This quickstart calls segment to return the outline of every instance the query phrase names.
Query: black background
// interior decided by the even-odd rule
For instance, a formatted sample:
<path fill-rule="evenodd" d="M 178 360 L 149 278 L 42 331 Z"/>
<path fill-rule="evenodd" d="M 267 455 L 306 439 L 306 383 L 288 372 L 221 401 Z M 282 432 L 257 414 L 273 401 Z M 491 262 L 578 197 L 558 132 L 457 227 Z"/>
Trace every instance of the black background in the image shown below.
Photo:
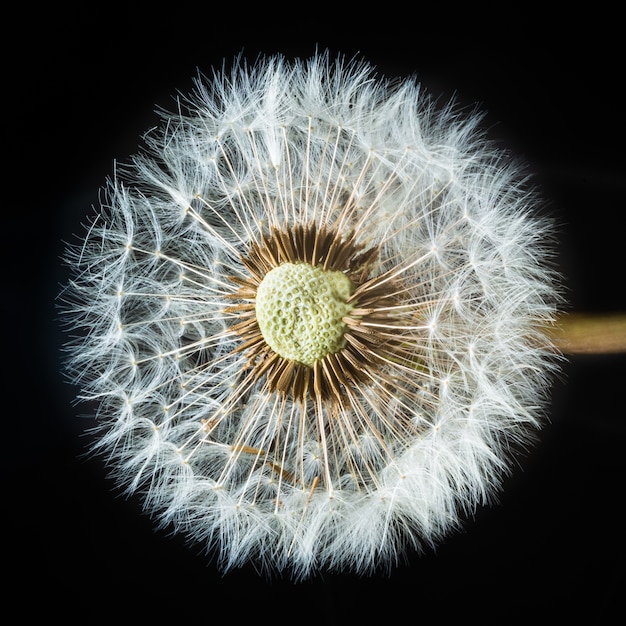
<path fill-rule="evenodd" d="M 5 360 L 2 463 L 5 593 L 17 605 L 22 621 L 39 614 L 72 622 L 105 619 L 161 623 L 174 619 L 192 622 L 334 624 L 437 620 L 465 617 L 488 624 L 516 623 L 536 618 L 577 619 L 600 625 L 623 606 L 624 528 L 623 518 L 626 360 L 624 356 L 573 357 L 554 386 L 550 417 L 538 444 L 509 479 L 498 505 L 483 509 L 433 554 L 412 556 L 389 575 L 364 578 L 329 573 L 306 583 L 262 579 L 248 568 L 222 577 L 193 547 L 154 529 L 136 501 L 123 499 L 105 476 L 100 460 L 81 457 L 86 445 L 79 408 L 72 405 L 73 391 L 60 376 L 60 340 L 54 300 L 65 275 L 58 261 L 65 241 L 77 233 L 115 159 L 123 162 L 136 150 L 141 134 L 157 121 L 155 106 L 173 107 L 175 91 L 188 92 L 198 69 L 205 73 L 241 52 L 252 61 L 260 52 L 309 57 L 318 48 L 366 58 L 388 76 L 416 75 L 430 92 L 485 110 L 488 134 L 525 161 L 560 228 L 557 258 L 571 307 L 582 311 L 624 311 L 624 106 L 620 90 L 623 74 L 617 16 L 595 5 L 586 15 L 546 15 L 531 8 L 460 13 L 450 5 L 425 13 L 421 7 L 312 5 L 214 8 L 209 4 L 94 5 L 71 8 L 18 7 L 4 39 L 3 316 Z"/>

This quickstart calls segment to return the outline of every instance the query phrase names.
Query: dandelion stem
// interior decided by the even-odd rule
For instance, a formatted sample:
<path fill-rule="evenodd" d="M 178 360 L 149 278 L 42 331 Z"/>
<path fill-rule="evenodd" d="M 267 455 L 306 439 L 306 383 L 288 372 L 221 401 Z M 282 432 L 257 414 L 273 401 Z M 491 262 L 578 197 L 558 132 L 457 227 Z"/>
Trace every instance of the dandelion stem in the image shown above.
<path fill-rule="evenodd" d="M 548 332 L 557 349 L 566 354 L 599 354 L 626 353 L 626 314 L 618 314 L 564 313 L 559 316 L 556 323 Z"/>

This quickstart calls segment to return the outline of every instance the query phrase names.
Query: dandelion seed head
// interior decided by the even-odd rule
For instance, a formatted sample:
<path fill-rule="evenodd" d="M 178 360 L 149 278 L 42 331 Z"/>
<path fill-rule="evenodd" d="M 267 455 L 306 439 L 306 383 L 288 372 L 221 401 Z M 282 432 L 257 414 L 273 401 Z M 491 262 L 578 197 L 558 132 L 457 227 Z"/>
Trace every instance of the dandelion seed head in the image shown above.
<path fill-rule="evenodd" d="M 490 501 L 510 465 L 511 449 L 528 441 L 540 423 L 553 364 L 550 347 L 539 329 L 553 317 L 558 299 L 555 279 L 548 267 L 550 226 L 531 212 L 536 197 L 517 169 L 483 139 L 476 114 L 462 117 L 452 107 L 438 108 L 414 81 L 386 82 L 366 63 L 320 56 L 292 63 L 275 56 L 198 79 L 195 91 L 146 138 L 147 149 L 109 182 L 99 214 L 78 244 L 66 250 L 73 277 L 64 293 L 64 315 L 70 329 L 68 372 L 84 400 L 94 402 L 100 430 L 93 447 L 106 456 L 115 479 L 144 498 L 146 509 L 166 524 L 204 545 L 226 571 L 250 562 L 264 571 L 286 570 L 299 579 L 321 568 L 370 572 L 398 561 L 404 552 L 433 546 L 462 523 L 463 515 Z"/>

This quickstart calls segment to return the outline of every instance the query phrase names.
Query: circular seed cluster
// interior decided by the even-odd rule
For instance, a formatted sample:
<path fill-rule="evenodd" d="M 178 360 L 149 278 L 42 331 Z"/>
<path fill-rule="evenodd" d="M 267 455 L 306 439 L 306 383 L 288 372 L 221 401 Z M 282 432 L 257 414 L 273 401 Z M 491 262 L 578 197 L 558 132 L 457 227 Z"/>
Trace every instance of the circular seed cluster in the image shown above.
<path fill-rule="evenodd" d="M 347 301 L 352 293 L 353 286 L 349 278 L 342 271 L 329 271 L 304 263 L 283 263 L 266 274 L 258 288 L 256 298 L 256 314 L 258 325 L 267 344 L 282 357 L 309 366 L 328 355 L 341 350 L 345 343 L 344 334 L 346 326 L 342 320 L 353 308 Z"/>

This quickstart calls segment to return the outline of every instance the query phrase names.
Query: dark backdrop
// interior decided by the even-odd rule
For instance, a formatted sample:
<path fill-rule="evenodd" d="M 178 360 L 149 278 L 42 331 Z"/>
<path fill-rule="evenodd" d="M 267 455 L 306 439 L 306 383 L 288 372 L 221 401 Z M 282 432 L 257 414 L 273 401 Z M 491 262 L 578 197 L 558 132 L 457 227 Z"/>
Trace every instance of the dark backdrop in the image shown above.
<path fill-rule="evenodd" d="M 136 149 L 140 134 L 156 122 L 155 106 L 172 107 L 175 91 L 188 91 L 198 68 L 205 72 L 242 51 L 250 60 L 262 52 L 308 57 L 318 48 L 365 57 L 387 75 L 416 75 L 430 92 L 484 109 L 490 136 L 525 160 L 560 227 L 558 258 L 573 309 L 591 311 L 624 310 L 624 122 L 617 17 L 593 7 L 586 16 L 546 16 L 531 9 L 459 14 L 450 5 L 426 13 L 420 8 L 309 6 L 214 9 L 209 2 L 191 9 L 182 4 L 139 6 L 97 3 L 76 8 L 19 8 L 4 40 L 3 308 L 5 352 L 2 472 L 6 591 L 17 603 L 23 618 L 40 613 L 69 622 L 100 619 L 164 623 L 171 618 L 196 624 L 221 619 L 229 623 L 371 623 L 378 614 L 386 623 L 467 617 L 486 624 L 515 623 L 537 618 L 580 618 L 599 625 L 623 605 L 624 534 L 621 501 L 624 492 L 626 421 L 623 396 L 626 368 L 625 356 L 573 357 L 554 386 L 551 416 L 538 445 L 514 472 L 496 506 L 482 510 L 433 554 L 412 557 L 389 575 L 363 579 L 334 573 L 297 586 L 286 580 L 267 582 L 248 569 L 221 577 L 192 549 L 163 532 L 155 532 L 136 501 L 122 498 L 107 480 L 99 460 L 80 458 L 86 445 L 71 390 L 59 376 L 60 340 L 53 299 L 65 277 L 57 259 L 93 203 L 115 160 L 125 161 Z"/>

